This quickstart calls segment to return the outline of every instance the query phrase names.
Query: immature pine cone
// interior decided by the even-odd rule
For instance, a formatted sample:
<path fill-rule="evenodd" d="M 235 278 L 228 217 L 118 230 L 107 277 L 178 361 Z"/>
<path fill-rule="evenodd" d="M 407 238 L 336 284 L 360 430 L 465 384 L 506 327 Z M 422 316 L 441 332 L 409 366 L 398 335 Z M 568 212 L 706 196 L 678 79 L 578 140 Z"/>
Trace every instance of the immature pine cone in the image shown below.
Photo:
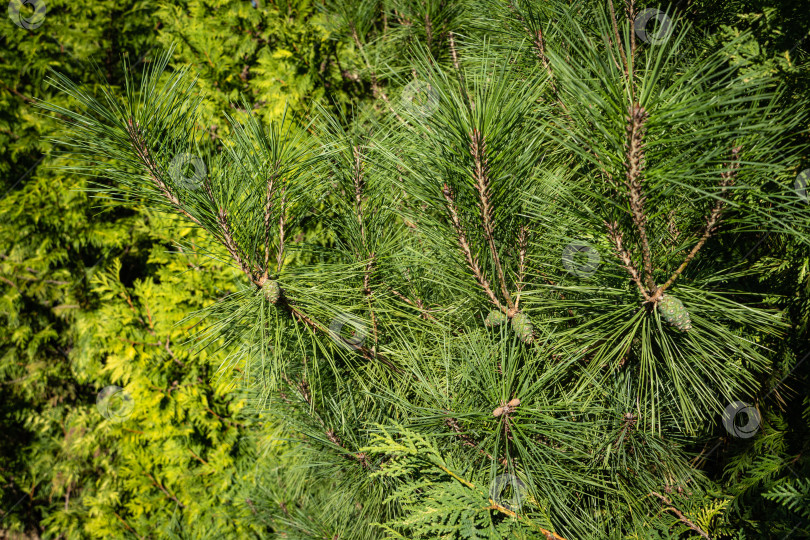
<path fill-rule="evenodd" d="M 485 325 L 488 327 L 496 327 L 507 322 L 507 317 L 502 311 L 498 310 L 491 310 L 485 319 Z"/>
<path fill-rule="evenodd" d="M 662 318 L 669 324 L 673 326 L 682 332 L 687 332 L 692 329 L 691 320 L 688 312 L 681 301 L 670 295 L 664 295 L 658 303 L 657 308 Z"/>
<path fill-rule="evenodd" d="M 270 303 L 275 304 L 278 300 L 280 296 L 280 288 L 277 282 L 272 280 L 268 280 L 262 285 L 262 290 L 265 296 Z"/>
<path fill-rule="evenodd" d="M 522 313 L 517 313 L 512 318 L 511 322 L 513 331 L 518 335 L 519 339 L 525 343 L 531 343 L 533 339 L 533 326 L 529 317 Z"/>

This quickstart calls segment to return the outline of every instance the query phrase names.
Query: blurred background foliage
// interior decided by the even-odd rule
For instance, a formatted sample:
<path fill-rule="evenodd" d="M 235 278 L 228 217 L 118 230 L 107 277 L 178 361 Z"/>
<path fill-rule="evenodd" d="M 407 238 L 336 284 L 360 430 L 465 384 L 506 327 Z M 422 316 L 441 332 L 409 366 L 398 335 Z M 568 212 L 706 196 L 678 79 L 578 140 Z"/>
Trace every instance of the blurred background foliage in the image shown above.
<path fill-rule="evenodd" d="M 235 291 L 238 272 L 220 261 L 180 250 L 176 242 L 207 245 L 204 235 L 169 216 L 87 195 L 85 178 L 69 172 L 71 161 L 55 152 L 48 137 L 57 135 L 55 120 L 32 107 L 38 98 L 69 106 L 67 95 L 55 94 L 45 81 L 51 68 L 89 85 L 122 85 L 126 70 L 135 77 L 157 52 L 174 46 L 174 63 L 192 66 L 205 93 L 201 130 L 215 143 L 227 130 L 220 113 L 248 105 L 266 121 L 280 118 L 286 108 L 308 117 L 319 103 L 349 116 L 378 96 L 386 84 L 409 76 L 396 56 L 417 42 L 440 58 L 447 55 L 446 33 L 425 25 L 424 20 L 462 20 L 477 10 L 462 10 L 462 2 L 380 1 L 322 3 L 315 0 L 297 0 L 85 1 L 48 0 L 45 24 L 34 30 L 21 29 L 5 16 L 0 26 L 0 433 L 0 538 L 152 537 L 156 538 L 269 537 L 297 494 L 285 493 L 285 460 L 294 459 L 277 440 L 276 425 L 244 412 L 244 398 L 215 372 L 228 351 L 195 348 L 196 326 L 185 316 Z M 727 441 L 710 459 L 720 491 L 717 501 L 734 500 L 739 523 L 767 538 L 770 520 L 803 519 L 792 534 L 810 533 L 808 443 L 810 432 L 810 401 L 806 395 L 808 339 L 810 320 L 810 255 L 796 242 L 778 246 L 765 234 L 749 238 L 751 248 L 784 255 L 759 259 L 761 277 L 751 287 L 772 291 L 771 303 L 788 310 L 794 330 L 780 352 L 780 368 L 764 386 L 792 376 L 761 404 L 766 435 L 753 444 Z M 801 0 L 682 0 L 674 4 L 698 29 L 723 44 L 746 30 L 753 32 L 733 60 L 756 77 L 774 77 L 786 83 L 794 95 L 809 95 L 807 52 L 810 48 L 810 11 Z M 128 422 L 106 420 L 96 408 L 96 394 L 109 384 L 124 387 L 136 404 Z M 390 17 L 404 21 L 386 43 L 371 47 Z M 320 502 L 315 499 L 296 502 L 312 516 Z M 312 521 L 310 538 L 331 527 Z M 306 234 L 317 239 L 321 231 L 313 225 Z"/>
<path fill-rule="evenodd" d="M 206 0 L 172 3 L 133 1 L 71 2 L 48 0 L 45 24 L 31 31 L 17 27 L 5 14 L 0 29 L 0 321 L 0 537 L 145 537 L 240 538 L 265 536 L 271 528 L 259 518 L 245 493 L 256 477 L 255 465 L 265 463 L 255 437 L 273 428 L 239 415 L 244 401 L 213 373 L 226 353 L 194 348 L 193 321 L 178 324 L 186 315 L 233 291 L 235 271 L 216 260 L 180 251 L 176 242 L 205 245 L 203 235 L 170 217 L 139 206 L 135 211 L 83 192 L 89 180 L 64 169 L 76 164 L 54 152 L 48 137 L 56 135 L 54 119 L 35 111 L 34 100 L 45 99 L 68 106 L 67 96 L 55 94 L 45 81 L 50 68 L 93 86 L 108 82 L 114 87 L 122 84 L 126 69 L 134 76 L 162 49 L 175 46 L 174 62 L 192 65 L 206 94 L 203 129 L 214 142 L 228 126 L 219 124 L 221 112 L 234 108 L 242 95 L 263 118 L 278 118 L 287 107 L 306 116 L 316 102 L 343 109 L 364 92 L 363 86 L 343 76 L 337 62 L 352 69 L 352 47 L 330 38 L 325 18 L 313 1 L 259 2 Z M 131 395 L 136 406 L 126 423 L 105 420 L 96 408 L 96 393 L 114 383 Z"/>

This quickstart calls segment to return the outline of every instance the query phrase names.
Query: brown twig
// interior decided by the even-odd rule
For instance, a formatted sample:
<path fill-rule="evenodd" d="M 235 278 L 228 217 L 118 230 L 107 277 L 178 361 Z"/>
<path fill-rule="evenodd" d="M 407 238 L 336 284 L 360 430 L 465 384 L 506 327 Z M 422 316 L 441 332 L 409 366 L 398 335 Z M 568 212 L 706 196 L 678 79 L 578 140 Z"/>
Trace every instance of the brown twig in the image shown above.
<path fill-rule="evenodd" d="M 263 267 L 264 265 L 264 271 L 260 279 L 262 286 L 267 279 L 269 274 L 270 246 L 270 233 L 271 213 L 273 200 L 273 196 L 275 191 L 275 181 L 278 173 L 274 173 L 268 176 L 266 183 L 266 190 L 264 212 L 264 236 L 265 246 Z"/>
<path fill-rule="evenodd" d="M 452 417 L 445 418 L 445 424 L 456 433 L 457 437 L 463 442 L 463 444 L 474 448 L 484 455 L 492 461 L 497 461 L 494 457 L 483 449 L 471 436 L 463 431 L 456 419 Z"/>
<path fill-rule="evenodd" d="M 285 240 L 286 210 L 286 185 L 282 185 L 281 191 L 280 204 L 279 227 L 279 242 L 277 258 L 277 272 L 280 272 L 284 260 Z"/>
<path fill-rule="evenodd" d="M 662 500 L 665 504 L 670 505 L 665 510 L 673 512 L 677 516 L 679 520 L 691 529 L 707 540 L 711 540 L 708 533 L 689 520 L 686 516 L 673 506 L 671 501 L 666 497 L 656 492 L 652 492 L 648 495 L 652 495 Z"/>
<path fill-rule="evenodd" d="M 478 264 L 477 259 L 473 255 L 460 221 L 452 192 L 448 185 L 444 183 L 443 192 L 444 196 L 447 201 L 447 206 L 450 216 L 451 222 L 456 232 L 460 246 L 465 256 L 466 260 L 476 279 L 491 301 L 496 307 L 505 313 L 509 312 L 500 302 L 492 290 L 490 284 L 483 274 Z"/>
<path fill-rule="evenodd" d="M 147 477 L 151 480 L 154 485 L 160 489 L 164 494 L 177 503 L 181 508 L 185 508 L 185 505 L 178 500 L 176 496 L 173 495 L 164 487 L 149 473 L 145 473 Z"/>
<path fill-rule="evenodd" d="M 370 258 L 366 265 L 363 280 L 363 293 L 367 299 L 371 319 L 374 344 L 371 351 L 376 352 L 378 341 L 378 327 L 375 313 L 373 305 L 374 303 L 374 297 L 373 292 L 370 286 L 370 280 L 374 265 L 376 253 L 372 253 Z"/>
<path fill-rule="evenodd" d="M 421 299 L 417 298 L 413 301 L 398 291 L 394 289 L 387 285 L 388 290 L 396 296 L 414 308 L 419 310 L 422 317 L 427 320 L 431 320 L 435 322 L 439 321 L 425 308 Z"/>
<path fill-rule="evenodd" d="M 649 296 L 643 285 L 637 269 L 633 263 L 629 253 L 623 245 L 623 237 L 621 231 L 619 230 L 618 223 L 614 221 L 613 223 L 604 222 L 608 230 L 608 235 L 613 242 L 616 248 L 616 252 L 623 264 L 623 266 L 631 276 L 645 300 L 649 300 Z"/>
<path fill-rule="evenodd" d="M 511 11 L 515 14 L 516 18 L 520 21 L 525 32 L 531 36 L 535 51 L 535 54 L 538 58 L 549 76 L 549 82 L 553 93 L 556 97 L 558 103 L 563 109 L 566 118 L 570 120 L 567 107 L 560 98 L 553 69 L 546 53 L 544 36 L 541 28 L 538 27 L 534 32 L 528 27 L 524 18 L 519 12 L 511 0 L 509 0 L 508 4 Z"/>
<path fill-rule="evenodd" d="M 246 259 L 242 254 L 240 248 L 234 239 L 233 232 L 228 221 L 228 212 L 224 207 L 220 207 L 217 216 L 217 220 L 222 236 L 222 242 L 231 257 L 238 265 L 245 275 L 249 277 L 257 286 L 261 286 L 260 280 L 251 269 Z"/>

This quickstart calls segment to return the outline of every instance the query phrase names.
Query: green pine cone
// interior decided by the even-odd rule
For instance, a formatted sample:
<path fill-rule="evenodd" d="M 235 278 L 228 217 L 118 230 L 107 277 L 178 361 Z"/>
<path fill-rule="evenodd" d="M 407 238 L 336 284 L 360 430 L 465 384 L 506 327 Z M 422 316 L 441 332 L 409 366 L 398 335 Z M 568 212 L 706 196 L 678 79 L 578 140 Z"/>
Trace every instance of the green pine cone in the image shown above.
<path fill-rule="evenodd" d="M 513 331 L 518 335 L 519 339 L 525 343 L 531 343 L 533 339 L 533 326 L 529 317 L 522 313 L 517 313 L 512 318 L 511 322 Z"/>
<path fill-rule="evenodd" d="M 507 322 L 507 317 L 502 311 L 498 310 L 491 310 L 485 319 L 485 325 L 488 327 L 496 327 Z"/>
<path fill-rule="evenodd" d="M 275 304 L 278 300 L 280 296 L 281 291 L 279 286 L 277 282 L 272 280 L 267 280 L 262 287 L 262 290 L 265 296 L 270 303 Z"/>
<path fill-rule="evenodd" d="M 689 314 L 682 302 L 673 296 L 665 295 L 659 300 L 657 308 L 662 318 L 669 324 L 673 326 L 682 332 L 688 332 L 692 328 Z"/>

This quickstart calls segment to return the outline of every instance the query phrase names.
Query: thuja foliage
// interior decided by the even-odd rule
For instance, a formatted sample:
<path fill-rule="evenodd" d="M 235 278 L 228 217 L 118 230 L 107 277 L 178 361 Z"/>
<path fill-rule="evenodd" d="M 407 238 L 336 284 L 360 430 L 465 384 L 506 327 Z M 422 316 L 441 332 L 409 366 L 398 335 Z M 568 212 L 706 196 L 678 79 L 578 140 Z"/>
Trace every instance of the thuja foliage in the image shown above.
<path fill-rule="evenodd" d="M 359 76 L 377 99 L 347 115 L 321 108 L 317 116 L 263 119 L 244 106 L 226 116 L 229 132 L 214 143 L 195 128 L 206 113 L 206 98 L 188 68 L 171 67 L 168 53 L 147 68 L 140 83 L 91 95 L 62 74 L 53 83 L 80 106 L 45 105 L 66 121 L 61 141 L 84 165 L 76 170 L 113 181 L 96 183 L 99 195 L 140 202 L 184 220 L 215 245 L 188 245 L 200 256 L 221 259 L 242 276 L 234 290 L 188 316 L 208 318 L 201 339 L 211 347 L 231 348 L 219 371 L 249 392 L 251 409 L 278 424 L 284 467 L 263 467 L 253 501 L 273 528 L 288 538 L 752 538 L 770 531 L 783 537 L 801 528 L 808 484 L 784 477 L 785 459 L 797 446 L 786 416 L 779 412 L 783 383 L 806 350 L 806 256 L 810 212 L 794 184 L 806 147 L 804 101 L 762 70 L 754 73 L 739 61 L 753 37 L 743 31 L 720 43 L 673 10 L 674 27 L 638 32 L 641 8 L 633 3 L 476 2 L 335 3 L 333 21 L 358 54 Z M 292 241 L 315 220 L 329 241 Z M 192 155 L 206 167 L 179 168 L 178 156 Z M 736 416 L 738 403 L 749 403 L 745 427 Z"/>

